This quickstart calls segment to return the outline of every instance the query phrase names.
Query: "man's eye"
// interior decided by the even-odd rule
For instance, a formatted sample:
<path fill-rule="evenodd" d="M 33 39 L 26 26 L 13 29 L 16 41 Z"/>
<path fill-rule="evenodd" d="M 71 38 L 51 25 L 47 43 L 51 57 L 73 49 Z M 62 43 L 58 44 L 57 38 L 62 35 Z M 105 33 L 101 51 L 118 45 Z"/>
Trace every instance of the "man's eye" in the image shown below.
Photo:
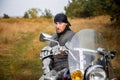
<path fill-rule="evenodd" d="M 64 22 L 59 22 L 59 24 L 62 24 Z"/>

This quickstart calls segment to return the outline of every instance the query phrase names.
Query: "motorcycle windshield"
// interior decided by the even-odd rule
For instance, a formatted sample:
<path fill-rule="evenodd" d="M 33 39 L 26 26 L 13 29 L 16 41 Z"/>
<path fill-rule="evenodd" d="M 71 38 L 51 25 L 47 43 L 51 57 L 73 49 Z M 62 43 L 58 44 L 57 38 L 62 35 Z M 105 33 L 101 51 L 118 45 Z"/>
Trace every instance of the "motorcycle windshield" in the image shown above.
<path fill-rule="evenodd" d="M 70 52 L 68 55 L 69 66 L 70 72 L 71 73 L 75 71 L 75 70 L 79 70 L 84 74 L 86 67 L 87 69 L 90 65 L 94 64 L 98 57 L 99 56 L 96 50 L 98 49 L 96 48 L 103 47 L 102 38 L 101 34 L 91 29 L 83 29 L 85 30 L 81 30 L 74 35 L 72 39 L 67 46 L 69 48 Z"/>

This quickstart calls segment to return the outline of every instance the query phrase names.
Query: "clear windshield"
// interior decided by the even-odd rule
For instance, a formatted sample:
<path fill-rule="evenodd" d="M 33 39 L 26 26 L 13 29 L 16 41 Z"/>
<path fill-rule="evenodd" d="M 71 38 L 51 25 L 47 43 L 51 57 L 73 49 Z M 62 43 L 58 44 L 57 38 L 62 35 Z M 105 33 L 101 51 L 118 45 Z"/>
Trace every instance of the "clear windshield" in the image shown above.
<path fill-rule="evenodd" d="M 89 66 L 93 64 L 94 64 L 95 61 L 98 57 L 97 51 L 96 53 L 97 48 L 102 47 L 103 47 L 102 38 L 101 34 L 96 32 L 97 31 L 95 31 L 91 29 L 86 29 L 82 30 L 78 32 L 74 35 L 72 39 L 67 46 L 69 48 L 70 52 L 69 56 L 68 54 L 70 72 L 72 72 L 77 69 L 81 70 L 84 74 L 84 70 Z"/>

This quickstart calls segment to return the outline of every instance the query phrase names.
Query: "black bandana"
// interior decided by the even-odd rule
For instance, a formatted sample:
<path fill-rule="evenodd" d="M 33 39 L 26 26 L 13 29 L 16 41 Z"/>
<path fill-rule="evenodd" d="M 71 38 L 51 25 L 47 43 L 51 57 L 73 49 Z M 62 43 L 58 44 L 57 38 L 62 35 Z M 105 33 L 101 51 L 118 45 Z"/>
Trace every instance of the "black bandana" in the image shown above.
<path fill-rule="evenodd" d="M 63 22 L 68 23 L 68 26 L 72 26 L 71 25 L 68 20 L 66 15 L 62 13 L 60 13 L 56 15 L 54 19 L 54 23 L 59 22 Z"/>

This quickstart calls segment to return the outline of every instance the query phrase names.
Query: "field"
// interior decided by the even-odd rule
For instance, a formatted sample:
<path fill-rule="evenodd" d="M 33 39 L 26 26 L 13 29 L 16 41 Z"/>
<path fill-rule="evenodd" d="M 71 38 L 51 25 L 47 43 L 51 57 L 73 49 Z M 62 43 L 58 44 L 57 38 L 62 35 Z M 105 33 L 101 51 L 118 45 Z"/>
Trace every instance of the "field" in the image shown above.
<path fill-rule="evenodd" d="M 11 18 L 9 19 L 0 19 L 0 80 L 38 80 L 39 78 L 42 74 L 41 68 L 42 64 L 39 56 L 40 50 L 47 44 L 39 41 L 39 35 L 42 31 L 43 32 L 51 34 L 55 33 L 54 22 L 53 24 L 53 19 L 38 18 L 36 19 L 21 19 L 23 18 L 17 19 Z M 109 16 L 99 16 L 94 18 L 78 19 L 69 19 L 70 22 L 72 26 L 71 27 L 74 32 L 76 32 L 82 29 L 87 28 L 91 28 L 96 30 L 102 33 L 105 39 L 106 43 L 105 43 L 110 50 L 116 50 L 117 52 L 116 57 L 112 62 L 113 66 L 115 70 L 115 75 L 119 80 L 120 78 L 120 64 L 119 66 L 120 60 L 120 36 L 120 26 L 113 25 L 112 22 L 109 21 Z"/>

